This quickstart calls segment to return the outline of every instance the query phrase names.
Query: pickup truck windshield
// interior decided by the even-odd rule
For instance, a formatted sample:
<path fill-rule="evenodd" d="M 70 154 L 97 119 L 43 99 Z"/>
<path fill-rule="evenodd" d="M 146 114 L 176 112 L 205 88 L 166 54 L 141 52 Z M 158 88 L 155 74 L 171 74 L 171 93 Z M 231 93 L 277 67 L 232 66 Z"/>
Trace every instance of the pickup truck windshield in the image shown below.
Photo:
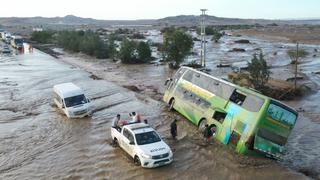
<path fill-rule="evenodd" d="M 151 132 L 147 132 L 134 135 L 136 136 L 136 140 L 138 145 L 142 145 L 149 144 L 161 141 L 161 140 L 157 133 L 153 131 L 149 131 Z"/>
<path fill-rule="evenodd" d="M 83 94 L 81 95 L 71 97 L 65 98 L 65 103 L 66 107 L 72 107 L 78 105 L 87 103 L 87 101 L 84 95 Z"/>

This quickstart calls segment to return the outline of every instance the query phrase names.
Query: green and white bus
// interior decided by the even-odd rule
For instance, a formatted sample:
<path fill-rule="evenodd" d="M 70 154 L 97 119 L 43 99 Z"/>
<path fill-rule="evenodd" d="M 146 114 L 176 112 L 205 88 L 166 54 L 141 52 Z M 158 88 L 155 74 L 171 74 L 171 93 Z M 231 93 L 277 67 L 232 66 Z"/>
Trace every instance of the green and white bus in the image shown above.
<path fill-rule="evenodd" d="M 257 154 L 264 155 L 269 157 L 278 158 L 282 155 L 283 150 L 291 131 L 295 125 L 298 114 L 295 110 L 280 102 L 257 92 L 234 84 L 229 82 L 212 76 L 188 67 L 181 67 L 174 76 L 166 81 L 166 90 L 163 99 L 170 107 L 180 113 L 202 130 L 207 123 L 214 132 L 214 137 L 224 144 L 232 145 L 239 154 Z"/>

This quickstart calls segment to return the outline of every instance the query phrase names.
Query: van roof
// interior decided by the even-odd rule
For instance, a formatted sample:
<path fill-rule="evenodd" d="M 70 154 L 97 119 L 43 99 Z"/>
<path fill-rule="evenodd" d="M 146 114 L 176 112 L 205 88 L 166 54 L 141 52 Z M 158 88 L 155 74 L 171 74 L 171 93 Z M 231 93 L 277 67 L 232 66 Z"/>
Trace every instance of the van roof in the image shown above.
<path fill-rule="evenodd" d="M 84 94 L 83 90 L 74 84 L 72 83 L 62 83 L 64 84 L 59 84 L 54 86 L 53 88 L 55 92 L 63 98 L 71 97 L 74 96 L 82 94 Z"/>

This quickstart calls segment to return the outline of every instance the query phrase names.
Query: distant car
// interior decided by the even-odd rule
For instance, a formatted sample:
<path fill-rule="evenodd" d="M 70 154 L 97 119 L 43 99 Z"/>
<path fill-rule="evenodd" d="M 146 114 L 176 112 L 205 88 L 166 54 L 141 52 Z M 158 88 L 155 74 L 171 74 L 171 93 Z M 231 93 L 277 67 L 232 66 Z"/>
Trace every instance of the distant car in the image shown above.
<path fill-rule="evenodd" d="M 10 54 L 11 52 L 10 48 L 8 46 L 4 46 L 2 50 L 2 53 L 5 54 Z"/>
<path fill-rule="evenodd" d="M 169 164 L 173 161 L 173 154 L 169 146 L 162 140 L 157 132 L 151 127 L 147 124 L 143 123 L 135 123 L 133 124 L 124 125 L 121 130 L 111 127 L 111 136 L 115 143 L 116 143 L 133 158 L 135 165 L 141 166 L 147 168 L 152 168 Z"/>
<path fill-rule="evenodd" d="M 90 100 L 90 99 L 85 96 L 84 91 L 74 84 L 72 83 L 62 83 L 64 84 L 59 84 L 54 86 L 53 88 L 54 94 L 54 102 L 57 106 L 60 109 L 66 114 L 68 118 L 80 118 L 82 117 L 91 115 L 92 111 L 92 106 Z"/>

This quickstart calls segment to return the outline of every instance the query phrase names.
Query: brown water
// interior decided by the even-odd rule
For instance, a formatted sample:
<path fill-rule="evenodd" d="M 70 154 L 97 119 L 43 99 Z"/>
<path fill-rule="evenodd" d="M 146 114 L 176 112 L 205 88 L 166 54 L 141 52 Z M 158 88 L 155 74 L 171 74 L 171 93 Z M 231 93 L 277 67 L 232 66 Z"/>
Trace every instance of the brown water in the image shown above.
<path fill-rule="evenodd" d="M 296 107 L 301 106 L 309 110 L 301 115 L 289 141 L 285 158 L 281 163 L 267 159 L 237 155 L 230 148 L 215 142 L 211 145 L 205 145 L 195 126 L 176 113 L 169 112 L 163 103 L 140 93 L 135 93 L 106 80 L 94 80 L 89 77 L 91 74 L 73 66 L 61 62 L 35 49 L 33 53 L 9 56 L 1 56 L 0 67 L 0 179 L 197 179 L 286 179 L 290 178 L 299 179 L 305 179 L 306 177 L 285 167 L 297 168 L 304 167 L 313 171 L 319 172 L 319 150 L 318 131 L 319 121 L 315 120 L 308 112 L 317 113 L 317 94 L 306 100 L 292 103 Z M 110 145 L 110 129 L 111 120 L 119 111 L 125 119 L 130 111 L 138 111 L 163 135 L 174 151 L 174 161 L 171 165 L 154 169 L 145 169 L 134 166 L 132 160 L 121 150 Z M 96 110 L 91 118 L 75 119 L 68 119 L 53 106 L 52 97 L 52 85 L 65 82 L 72 82 L 84 89 L 93 101 Z M 178 118 L 178 141 L 172 141 L 169 136 L 169 124 L 174 118 Z M 150 76 L 160 73 L 170 73 L 166 68 L 144 74 Z M 110 76 L 115 81 L 119 80 L 125 83 L 127 79 L 120 76 Z M 127 75 L 133 77 L 141 68 L 131 75 L 128 71 L 132 69 L 128 67 Z M 155 75 L 157 84 L 163 80 Z M 145 87 L 153 84 L 146 81 Z M 135 83 L 142 80 L 137 76 Z"/>

